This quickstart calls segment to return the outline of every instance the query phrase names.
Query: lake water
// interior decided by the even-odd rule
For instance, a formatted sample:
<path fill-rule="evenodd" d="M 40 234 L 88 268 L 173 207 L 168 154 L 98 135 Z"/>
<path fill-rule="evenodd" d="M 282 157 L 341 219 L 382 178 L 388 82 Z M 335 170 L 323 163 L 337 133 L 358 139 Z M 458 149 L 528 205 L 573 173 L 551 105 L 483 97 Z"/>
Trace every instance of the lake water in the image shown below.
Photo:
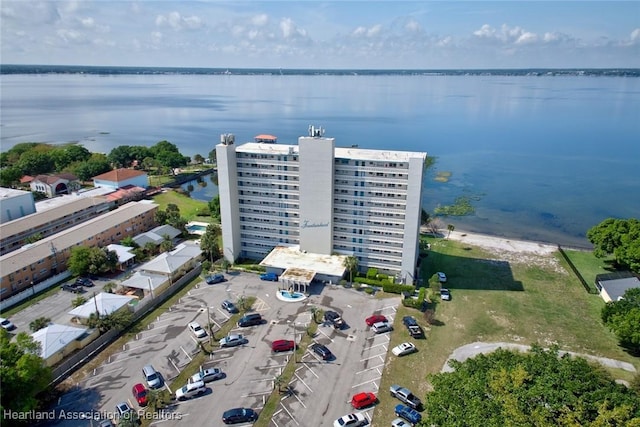
<path fill-rule="evenodd" d="M 20 74 L 1 76 L 1 140 L 3 152 L 16 143 L 28 141 L 59 142 L 78 141 L 92 151 L 108 152 L 117 145 L 152 145 L 163 139 L 176 144 L 184 155 L 209 154 L 223 133 L 235 133 L 237 143 L 248 141 L 261 132 L 276 135 L 280 143 L 295 143 L 311 124 L 326 128 L 325 136 L 334 137 L 338 146 L 415 151 L 424 151 L 438 159 L 427 180 L 423 204 L 427 212 L 465 195 L 472 198 L 476 211 L 472 216 L 444 218 L 444 223 L 456 225 L 456 229 L 579 246 L 589 245 L 584 236 L 587 229 L 608 217 L 637 217 L 640 213 L 640 77 L 533 76 L 265 75 L 152 75 Z M 205 178 L 206 187 L 194 184 L 193 198 L 208 200 L 218 193 L 214 183 Z M 434 180 L 436 172 L 452 172 L 446 184 Z"/>

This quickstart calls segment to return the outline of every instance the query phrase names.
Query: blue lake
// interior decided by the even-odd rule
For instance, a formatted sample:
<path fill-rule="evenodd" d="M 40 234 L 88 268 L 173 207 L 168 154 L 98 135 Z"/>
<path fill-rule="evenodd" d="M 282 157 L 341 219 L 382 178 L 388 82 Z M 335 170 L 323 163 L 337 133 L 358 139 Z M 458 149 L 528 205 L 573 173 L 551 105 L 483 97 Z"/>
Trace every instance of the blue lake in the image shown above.
<path fill-rule="evenodd" d="M 428 212 L 463 195 L 471 197 L 477 212 L 472 216 L 444 218 L 444 224 L 454 224 L 456 229 L 579 246 L 589 245 L 584 236 L 587 229 L 608 217 L 637 217 L 640 213 L 640 77 L 533 76 L 265 75 L 107 75 L 47 74 L 43 75 L 2 75 L 0 112 L 2 151 L 24 141 L 62 142 L 78 141 L 92 151 L 108 152 L 118 145 L 151 145 L 165 139 L 177 145 L 185 155 L 207 155 L 218 142 L 220 133 L 235 133 L 237 143 L 251 141 L 257 133 L 276 134 L 280 143 L 295 143 L 311 124 L 326 128 L 325 136 L 335 137 L 339 146 L 427 152 L 438 159 L 427 180 L 423 203 Z M 194 183 L 193 198 L 208 200 L 218 193 L 214 183 L 205 179 L 206 187 Z M 444 184 L 434 180 L 436 172 L 451 172 L 451 179 Z"/>

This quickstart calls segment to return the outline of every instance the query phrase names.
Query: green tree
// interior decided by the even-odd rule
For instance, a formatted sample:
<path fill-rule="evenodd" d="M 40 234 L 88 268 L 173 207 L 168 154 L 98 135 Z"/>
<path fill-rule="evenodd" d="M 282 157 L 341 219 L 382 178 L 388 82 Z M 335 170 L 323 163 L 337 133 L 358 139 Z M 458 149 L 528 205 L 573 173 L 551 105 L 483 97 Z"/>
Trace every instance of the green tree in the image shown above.
<path fill-rule="evenodd" d="M 18 162 L 18 166 L 24 174 L 35 176 L 35 175 L 49 173 L 54 171 L 54 163 L 48 153 L 36 151 L 29 151 L 22 154 Z"/>
<path fill-rule="evenodd" d="M 493 426 L 567 426 L 590 425 L 637 425 L 640 420 L 640 396 L 634 391 L 616 383 L 612 377 L 601 367 L 592 365 L 585 359 L 567 355 L 560 358 L 557 346 L 548 351 L 535 344 L 528 353 L 499 349 L 489 354 L 481 354 L 464 362 L 450 361 L 453 372 L 435 374 L 428 376 L 433 390 L 426 395 L 423 425 L 470 426 L 480 425 Z M 616 419 L 616 424 L 605 424 L 606 419 Z"/>
<path fill-rule="evenodd" d="M 207 259 L 212 263 L 220 257 L 220 248 L 218 243 L 221 232 L 220 227 L 214 224 L 209 224 L 206 229 L 205 233 L 201 236 L 200 243 L 200 247 L 203 251 Z"/>
<path fill-rule="evenodd" d="M 203 156 L 199 154 L 195 154 L 193 158 L 193 161 L 198 164 L 202 164 L 204 161 L 204 160 Z"/>
<path fill-rule="evenodd" d="M 23 174 L 22 170 L 17 167 L 10 166 L 6 167 L 3 167 L 0 173 L 0 185 L 4 187 L 10 188 L 18 183 Z"/>
<path fill-rule="evenodd" d="M 42 239 L 43 238 L 42 234 L 38 232 L 26 238 L 25 241 L 27 243 L 34 243 Z"/>
<path fill-rule="evenodd" d="M 359 265 L 359 262 L 357 257 L 353 255 L 352 255 L 345 257 L 343 261 L 343 265 L 349 273 L 350 275 L 350 282 L 353 282 L 353 276 L 354 272 L 357 273 Z"/>
<path fill-rule="evenodd" d="M 12 425 L 5 418 L 5 411 L 26 412 L 37 409 L 38 405 L 37 395 L 46 389 L 51 380 L 51 370 L 40 356 L 40 344 L 34 341 L 32 337 L 24 332 L 19 332 L 12 341 L 10 333 L 0 327 L 0 383 L 2 384 L 0 416 L 1 424 Z"/>
<path fill-rule="evenodd" d="M 448 233 L 447 238 L 449 238 L 451 234 L 455 229 L 455 226 L 453 224 L 449 224 L 447 225 Z"/>
<path fill-rule="evenodd" d="M 160 244 L 160 251 L 163 252 L 168 252 L 172 250 L 173 248 L 173 242 L 170 236 L 165 234 L 164 236 L 163 234 L 163 240 Z"/>
<path fill-rule="evenodd" d="M 84 296 L 80 295 L 77 296 L 77 297 L 72 300 L 72 305 L 74 308 L 82 305 L 87 302 L 87 300 Z"/>
<path fill-rule="evenodd" d="M 123 239 L 120 242 L 121 245 L 124 246 L 132 248 L 136 248 L 140 246 L 134 241 L 134 240 L 132 236 L 128 236 Z"/>
<path fill-rule="evenodd" d="M 135 156 L 132 151 L 132 147 L 127 145 L 121 145 L 113 149 L 112 149 L 108 155 L 108 160 L 112 163 L 115 168 L 128 167 L 135 158 Z"/>
<path fill-rule="evenodd" d="M 617 263 L 621 266 L 636 272 L 640 272 L 640 222 L 637 218 L 625 219 L 620 219 L 608 218 L 587 231 L 587 238 L 594 246 L 594 254 L 598 257 L 604 257 L 613 255 Z"/>
<path fill-rule="evenodd" d="M 82 181 L 89 181 L 94 177 L 112 170 L 111 165 L 104 155 L 94 155 L 89 160 L 77 163 L 72 168 L 72 172 Z"/>
<path fill-rule="evenodd" d="M 217 222 L 221 222 L 220 200 L 220 199 L 219 195 L 216 195 L 208 204 L 211 214 L 212 218 L 216 220 Z"/>
<path fill-rule="evenodd" d="M 633 288 L 626 291 L 620 300 L 607 303 L 601 312 L 601 316 L 604 323 L 607 326 L 615 333 L 619 340 L 620 344 L 634 353 L 640 354 L 640 288 Z"/>
<path fill-rule="evenodd" d="M 35 332 L 46 327 L 51 323 L 51 319 L 46 317 L 40 317 L 35 319 L 29 323 L 29 327 L 32 332 Z"/>
<path fill-rule="evenodd" d="M 89 271 L 89 267 L 91 263 L 91 252 L 89 248 L 84 246 L 75 246 L 71 249 L 71 253 L 67 265 L 68 270 L 75 276 L 82 276 L 86 275 Z"/>

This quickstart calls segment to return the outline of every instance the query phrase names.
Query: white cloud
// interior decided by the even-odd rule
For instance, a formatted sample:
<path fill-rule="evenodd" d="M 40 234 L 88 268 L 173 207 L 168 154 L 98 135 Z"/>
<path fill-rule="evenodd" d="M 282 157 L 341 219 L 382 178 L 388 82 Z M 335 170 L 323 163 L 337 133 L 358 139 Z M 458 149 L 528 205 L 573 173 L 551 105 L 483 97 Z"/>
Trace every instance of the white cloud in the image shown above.
<path fill-rule="evenodd" d="M 538 41 L 538 37 L 536 34 L 529 32 L 523 32 L 523 33 L 519 35 L 515 43 L 518 44 L 534 43 L 534 42 Z"/>
<path fill-rule="evenodd" d="M 422 28 L 418 22 L 412 19 L 405 24 L 404 29 L 409 32 L 419 32 L 423 29 Z"/>
<path fill-rule="evenodd" d="M 483 24 L 481 28 L 473 33 L 475 36 L 480 37 L 485 37 L 487 38 L 494 37 L 496 32 L 494 28 L 487 24 Z"/>
<path fill-rule="evenodd" d="M 306 37 L 306 31 L 302 29 L 299 29 L 292 19 L 288 18 L 282 18 L 279 25 L 283 38 L 288 39 L 302 37 Z"/>
<path fill-rule="evenodd" d="M 167 26 L 177 31 L 184 29 L 200 29 L 203 25 L 202 19 L 197 16 L 182 17 L 180 13 L 176 11 L 173 11 L 165 15 L 161 14 L 156 16 L 155 22 L 156 26 L 160 27 Z"/>
<path fill-rule="evenodd" d="M 264 26 L 268 24 L 269 20 L 269 18 L 267 14 L 260 14 L 251 18 L 251 23 L 256 26 Z"/>
<path fill-rule="evenodd" d="M 640 28 L 637 28 L 633 30 L 630 35 L 630 38 L 632 42 L 636 42 L 640 41 Z"/>

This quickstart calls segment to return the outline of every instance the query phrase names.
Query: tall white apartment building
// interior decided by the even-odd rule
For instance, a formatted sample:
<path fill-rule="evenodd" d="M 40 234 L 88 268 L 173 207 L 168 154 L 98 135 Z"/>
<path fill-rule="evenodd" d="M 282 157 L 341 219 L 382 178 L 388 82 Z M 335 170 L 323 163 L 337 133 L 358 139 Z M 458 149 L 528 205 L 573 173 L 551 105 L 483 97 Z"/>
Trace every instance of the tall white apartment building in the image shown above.
<path fill-rule="evenodd" d="M 323 130 L 310 127 L 308 136 L 299 137 L 297 145 L 258 143 L 235 144 L 233 135 L 222 135 L 221 143 L 216 146 L 224 257 L 230 261 L 242 258 L 261 260 L 277 246 L 299 246 L 300 252 L 325 255 L 338 254 L 357 257 L 360 272 L 374 267 L 381 273 L 390 274 L 407 283 L 414 283 L 419 250 L 419 232 L 426 153 L 336 147 L 334 138 L 323 137 Z"/>

